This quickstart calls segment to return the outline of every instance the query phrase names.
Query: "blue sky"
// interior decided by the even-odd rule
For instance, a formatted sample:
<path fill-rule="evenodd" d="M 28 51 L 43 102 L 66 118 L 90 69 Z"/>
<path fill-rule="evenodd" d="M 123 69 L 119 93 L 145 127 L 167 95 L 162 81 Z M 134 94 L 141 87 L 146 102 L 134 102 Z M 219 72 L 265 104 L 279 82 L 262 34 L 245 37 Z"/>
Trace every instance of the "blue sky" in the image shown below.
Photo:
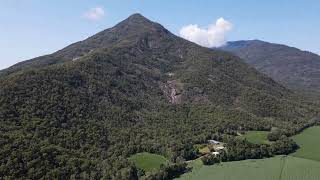
<path fill-rule="evenodd" d="M 152 20 L 160 23 L 172 32 L 178 35 L 182 27 L 192 24 L 197 24 L 199 28 L 205 28 L 215 23 L 218 18 L 222 17 L 232 24 L 232 28 L 226 35 L 227 40 L 258 39 L 278 43 L 285 44 L 314 52 L 320 54 L 320 1 L 316 0 L 271 0 L 262 2 L 255 0 L 243 0 L 239 1 L 231 0 L 124 0 L 56 0 L 52 1 L 46 0 L 0 0 L 0 69 L 7 67 L 21 61 L 46 54 L 51 53 L 64 47 L 71 43 L 84 39 L 102 30 L 110 27 L 134 13 L 140 13 Z M 93 8 L 103 9 L 103 13 L 98 16 L 88 16 Z"/>

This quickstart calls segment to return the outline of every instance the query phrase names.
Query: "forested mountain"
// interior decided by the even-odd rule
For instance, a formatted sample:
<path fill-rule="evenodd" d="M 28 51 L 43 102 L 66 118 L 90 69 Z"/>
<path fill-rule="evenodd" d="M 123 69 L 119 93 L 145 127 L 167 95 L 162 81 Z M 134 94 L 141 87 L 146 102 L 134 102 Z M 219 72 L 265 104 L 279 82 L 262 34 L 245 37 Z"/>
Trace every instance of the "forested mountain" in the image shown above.
<path fill-rule="evenodd" d="M 1 72 L 0 83 L 0 177 L 37 179 L 41 178 L 74 179 L 137 179 L 137 169 L 126 159 L 132 154 L 145 151 L 164 155 L 173 163 L 194 158 L 195 154 L 193 144 L 205 142 L 210 138 L 234 133 L 239 130 L 270 130 L 273 126 L 281 129 L 280 135 L 291 135 L 314 122 L 310 119 L 320 111 L 316 105 L 305 101 L 291 91 L 246 64 L 238 57 L 222 51 L 204 48 L 176 36 L 160 25 L 149 20 L 138 14 L 134 14 L 114 27 L 101 32 L 85 40 L 71 45 L 55 53 L 20 63 Z M 238 150 L 239 155 L 243 152 Z"/>
<path fill-rule="evenodd" d="M 257 40 L 251 40 L 247 41 L 240 41 L 230 42 L 225 46 L 221 48 L 234 53 L 244 60 L 249 64 L 255 67 L 259 71 L 267 75 L 290 89 L 304 93 L 306 95 L 311 95 L 315 96 L 320 97 L 320 56 L 306 51 L 302 51 L 296 48 L 290 47 L 283 45 L 270 43 Z"/>

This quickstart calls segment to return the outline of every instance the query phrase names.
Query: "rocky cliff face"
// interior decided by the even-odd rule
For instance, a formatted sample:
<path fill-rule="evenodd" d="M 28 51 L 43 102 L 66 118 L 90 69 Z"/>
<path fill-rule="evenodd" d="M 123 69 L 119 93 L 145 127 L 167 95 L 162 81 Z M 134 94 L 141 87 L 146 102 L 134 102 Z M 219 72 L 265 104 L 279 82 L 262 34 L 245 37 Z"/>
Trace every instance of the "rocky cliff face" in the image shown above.
<path fill-rule="evenodd" d="M 135 14 L 114 27 L 101 32 L 85 40 L 71 45 L 53 54 L 23 62 L 3 71 L 0 80 L 0 176 L 11 179 L 80 179 L 85 176 L 94 179 L 136 179 L 136 169 L 128 161 L 128 157 L 135 153 L 145 151 L 168 155 L 172 160 L 193 158 L 194 154 L 193 144 L 201 142 L 217 133 L 228 133 L 243 129 L 270 129 L 272 125 L 278 127 L 287 133 L 291 133 L 308 123 L 308 117 L 318 112 L 312 103 L 306 102 L 283 86 L 246 64 L 238 57 L 226 52 L 201 47 L 174 35 L 160 25 L 149 20 L 140 15 Z"/>
<path fill-rule="evenodd" d="M 182 97 L 182 85 L 177 83 L 177 80 L 171 80 L 164 83 L 163 82 L 160 86 L 164 94 L 169 101 L 169 102 L 173 104 L 177 104 L 181 103 Z"/>

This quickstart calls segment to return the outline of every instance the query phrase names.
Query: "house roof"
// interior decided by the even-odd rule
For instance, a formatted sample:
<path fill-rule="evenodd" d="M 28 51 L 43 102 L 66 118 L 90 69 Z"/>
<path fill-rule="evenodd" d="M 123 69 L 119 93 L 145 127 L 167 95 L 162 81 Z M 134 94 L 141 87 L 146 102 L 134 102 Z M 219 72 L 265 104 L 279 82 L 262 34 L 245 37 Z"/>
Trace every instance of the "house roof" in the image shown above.
<path fill-rule="evenodd" d="M 209 143 L 213 143 L 216 144 L 221 143 L 219 141 L 213 140 L 208 140 Z"/>
<path fill-rule="evenodd" d="M 220 146 L 222 147 L 216 147 L 216 149 L 221 150 L 225 148 L 226 147 Z"/>

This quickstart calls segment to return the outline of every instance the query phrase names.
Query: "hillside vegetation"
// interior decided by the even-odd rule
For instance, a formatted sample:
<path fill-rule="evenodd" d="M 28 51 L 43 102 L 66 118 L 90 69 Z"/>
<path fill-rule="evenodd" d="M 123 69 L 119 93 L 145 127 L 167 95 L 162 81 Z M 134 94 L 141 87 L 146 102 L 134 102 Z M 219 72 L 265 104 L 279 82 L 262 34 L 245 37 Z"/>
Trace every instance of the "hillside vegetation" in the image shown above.
<path fill-rule="evenodd" d="M 295 144 L 286 137 L 295 133 L 315 123 L 311 118 L 319 112 L 316 105 L 306 101 L 281 85 L 245 64 L 241 59 L 228 53 L 201 47 L 175 36 L 160 25 L 149 20 L 137 13 L 117 25 L 85 40 L 67 47 L 53 54 L 23 62 L 1 72 L 0 79 L 0 177 L 10 178 L 45 179 L 137 179 L 139 169 L 128 159 L 131 155 L 142 152 L 154 153 L 165 156 L 170 162 L 168 166 L 161 168 L 159 174 L 152 174 L 146 179 L 169 179 L 185 171 L 184 161 L 197 158 L 197 151 L 194 145 L 204 143 L 209 139 L 225 139 L 232 151 L 225 157 L 229 160 L 238 160 L 255 157 L 260 158 L 277 154 L 286 154 L 294 150 Z M 233 135 L 239 130 L 269 130 L 273 127 L 279 127 L 276 137 L 277 142 L 274 147 L 254 145 L 246 141 L 236 141 Z"/>
<path fill-rule="evenodd" d="M 300 147 L 296 152 L 286 156 L 276 156 L 271 158 L 255 160 L 236 161 L 230 162 L 224 162 L 210 166 L 204 166 L 200 160 L 193 161 L 189 165 L 192 169 L 192 171 L 185 174 L 178 178 L 182 180 L 186 179 L 191 180 L 195 180 L 199 179 L 204 180 L 208 179 L 233 180 L 254 180 L 258 177 L 263 180 L 273 180 L 277 179 L 282 180 L 304 180 L 302 179 L 314 180 L 318 179 L 320 175 L 319 170 L 320 167 L 318 139 L 320 131 L 320 127 L 311 127 L 292 137 L 297 142 Z"/>
<path fill-rule="evenodd" d="M 260 72 L 265 74 L 292 90 L 297 91 L 307 96 L 320 98 L 320 56 L 316 54 L 309 52 L 300 50 L 296 48 L 290 47 L 283 45 L 265 42 L 257 40 L 250 40 L 248 41 L 240 41 L 230 42 L 225 46 L 220 49 L 222 49 L 231 52 L 245 60 L 249 64 L 256 68 Z"/>

